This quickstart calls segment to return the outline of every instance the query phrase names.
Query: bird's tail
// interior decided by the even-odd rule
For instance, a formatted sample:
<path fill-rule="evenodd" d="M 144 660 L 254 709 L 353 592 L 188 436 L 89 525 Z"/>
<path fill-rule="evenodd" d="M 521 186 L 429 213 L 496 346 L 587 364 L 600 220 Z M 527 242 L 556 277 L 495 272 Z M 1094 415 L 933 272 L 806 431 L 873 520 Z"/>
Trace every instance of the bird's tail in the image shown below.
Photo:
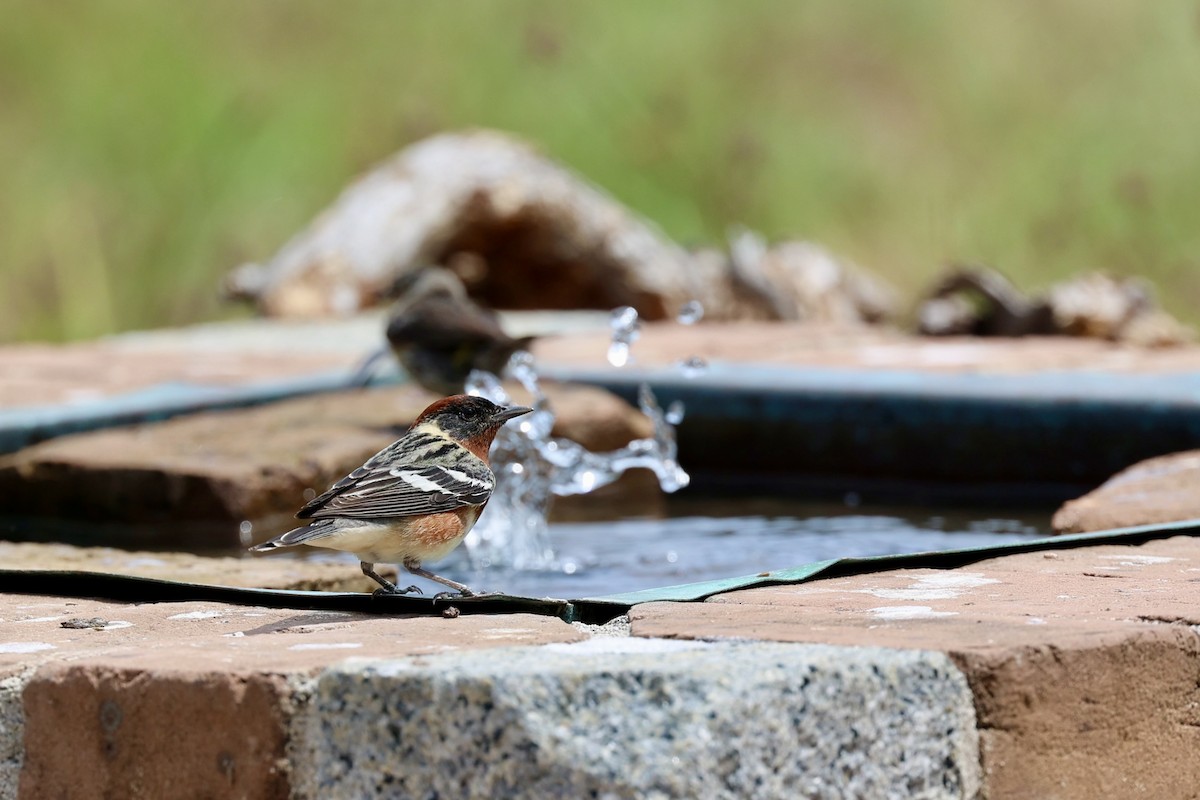
<path fill-rule="evenodd" d="M 249 548 L 252 552 L 263 552 L 302 544 L 313 539 L 320 538 L 334 531 L 333 520 L 322 519 L 291 530 L 273 539 Z"/>

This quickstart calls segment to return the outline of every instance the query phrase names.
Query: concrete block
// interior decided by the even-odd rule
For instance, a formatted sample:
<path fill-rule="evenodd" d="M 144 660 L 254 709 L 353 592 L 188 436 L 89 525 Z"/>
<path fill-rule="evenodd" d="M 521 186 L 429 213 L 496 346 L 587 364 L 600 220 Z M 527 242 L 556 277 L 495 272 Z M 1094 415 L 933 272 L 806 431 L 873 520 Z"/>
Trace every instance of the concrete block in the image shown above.
<path fill-rule="evenodd" d="M 18 781 L 24 757 L 24 714 L 22 700 L 22 692 L 32 672 L 32 668 L 0 676 L 0 800 L 14 800 L 17 796 Z"/>
<path fill-rule="evenodd" d="M 309 707 L 295 718 L 291 753 L 293 792 L 300 797 L 384 797 L 809 798 L 970 798 L 980 793 L 979 753 L 972 698 L 963 676 L 942 653 L 800 645 L 596 638 L 575 644 L 379 661 L 350 661 L 320 675 Z"/>

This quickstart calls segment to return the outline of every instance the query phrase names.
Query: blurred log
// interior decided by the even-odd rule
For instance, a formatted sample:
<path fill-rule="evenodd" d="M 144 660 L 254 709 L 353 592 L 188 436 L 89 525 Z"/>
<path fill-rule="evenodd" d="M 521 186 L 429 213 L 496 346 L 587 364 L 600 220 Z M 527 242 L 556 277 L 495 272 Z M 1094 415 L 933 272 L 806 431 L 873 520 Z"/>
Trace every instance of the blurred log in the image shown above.
<path fill-rule="evenodd" d="M 412 145 L 352 183 L 331 206 L 263 265 L 249 264 L 234 270 L 225 281 L 227 294 L 253 301 L 264 315 L 292 317 L 347 315 L 379 302 L 400 277 L 429 264 L 446 265 L 462 279 L 472 297 L 491 307 L 510 309 L 608 309 L 629 304 L 647 321 L 673 317 L 688 301 L 700 301 L 707 319 L 812 319 L 835 322 L 876 321 L 890 316 L 896 304 L 889 288 L 813 244 L 788 241 L 769 249 L 756 234 L 739 233 L 730 257 L 711 251 L 689 254 L 648 222 L 575 174 L 516 139 L 491 131 L 442 134 Z"/>
<path fill-rule="evenodd" d="M 492 131 L 438 135 L 405 149 L 351 184 L 335 203 L 264 265 L 245 265 L 228 276 L 226 288 L 232 295 L 251 299 L 268 316 L 346 315 L 373 304 L 400 275 L 429 263 L 455 267 L 475 297 L 496 308 L 609 308 L 630 304 L 648 319 L 664 319 L 703 288 L 694 285 L 687 254 L 650 224 L 574 174 L 514 139 Z"/>

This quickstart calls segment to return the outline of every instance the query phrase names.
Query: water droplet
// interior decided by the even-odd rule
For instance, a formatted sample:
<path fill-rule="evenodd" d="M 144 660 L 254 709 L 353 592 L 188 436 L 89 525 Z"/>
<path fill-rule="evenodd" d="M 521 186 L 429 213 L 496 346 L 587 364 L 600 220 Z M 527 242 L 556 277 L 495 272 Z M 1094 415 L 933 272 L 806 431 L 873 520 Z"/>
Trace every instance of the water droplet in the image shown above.
<path fill-rule="evenodd" d="M 861 496 L 856 492 L 847 492 L 844 497 L 844 504 L 850 508 L 857 508 L 861 503 Z"/>
<path fill-rule="evenodd" d="M 574 574 L 578 571 L 578 566 L 576 562 L 568 560 L 562 563 L 562 572 L 568 575 Z"/>
<path fill-rule="evenodd" d="M 610 364 L 615 367 L 624 367 L 628 362 L 630 349 L 628 343 L 615 341 L 610 344 L 607 355 L 607 359 Z"/>
<path fill-rule="evenodd" d="M 534 359 L 531 353 L 525 350 L 517 350 L 511 357 L 509 363 L 509 369 L 533 368 L 534 364 Z"/>
<path fill-rule="evenodd" d="M 666 555 L 666 559 L 668 563 L 676 563 L 678 560 L 678 556 L 677 552 L 673 551 L 668 551 Z"/>
<path fill-rule="evenodd" d="M 685 414 L 685 406 L 682 401 L 676 400 L 671 403 L 666 410 L 664 417 L 665 421 L 672 425 L 679 425 L 683 421 Z"/>
<path fill-rule="evenodd" d="M 708 364 L 706 360 L 698 356 L 694 356 L 678 363 L 685 378 L 694 378 L 698 377 L 706 372 L 708 368 Z"/>
<path fill-rule="evenodd" d="M 518 475 L 523 474 L 525 470 L 523 465 L 519 463 L 513 463 L 509 468 L 512 473 Z"/>
<path fill-rule="evenodd" d="M 611 312 L 610 319 L 610 326 L 614 332 L 628 332 L 636 329 L 639 323 L 639 316 L 637 310 L 630 306 L 623 306 L 615 309 Z"/>
<path fill-rule="evenodd" d="M 303 492 L 303 497 L 306 502 L 314 499 L 317 495 L 316 489 L 311 488 L 306 488 Z"/>
<path fill-rule="evenodd" d="M 253 525 L 251 521 L 247 520 L 242 520 L 239 525 L 239 540 L 242 546 L 249 546 L 252 542 Z"/>
<path fill-rule="evenodd" d="M 630 345 L 639 337 L 639 319 L 637 309 L 627 306 L 615 309 L 610 315 L 611 341 L 607 356 L 609 363 L 615 367 L 622 367 L 630 362 Z"/>
<path fill-rule="evenodd" d="M 696 323 L 702 319 L 704 314 L 704 309 L 702 305 L 699 301 L 693 300 L 684 304 L 680 309 L 677 315 L 677 321 L 682 324 L 687 325 L 691 325 Z"/>

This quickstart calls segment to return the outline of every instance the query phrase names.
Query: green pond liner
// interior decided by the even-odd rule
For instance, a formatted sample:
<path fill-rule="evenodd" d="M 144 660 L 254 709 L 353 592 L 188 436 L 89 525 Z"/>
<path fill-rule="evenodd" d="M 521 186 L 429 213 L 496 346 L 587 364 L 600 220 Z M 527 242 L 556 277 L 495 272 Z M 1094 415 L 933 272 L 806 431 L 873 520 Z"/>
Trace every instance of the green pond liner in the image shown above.
<path fill-rule="evenodd" d="M 451 605 L 462 614 L 531 613 L 593 624 L 604 623 L 643 603 L 661 601 L 696 602 L 727 592 L 761 587 L 799 584 L 818 578 L 846 577 L 896 569 L 950 569 L 1005 555 L 1108 544 L 1134 544 L 1181 535 L 1200 536 L 1200 519 L 1079 534 L 1064 535 L 993 546 L 866 557 L 833 559 L 752 575 L 572 600 L 520 597 L 498 594 L 461 598 L 244 588 L 173 581 L 104 573 L 72 571 L 0 570 L 0 592 L 92 598 L 125 602 L 163 602 L 210 601 L 278 608 L 339 611 L 396 616 L 442 616 Z"/>

